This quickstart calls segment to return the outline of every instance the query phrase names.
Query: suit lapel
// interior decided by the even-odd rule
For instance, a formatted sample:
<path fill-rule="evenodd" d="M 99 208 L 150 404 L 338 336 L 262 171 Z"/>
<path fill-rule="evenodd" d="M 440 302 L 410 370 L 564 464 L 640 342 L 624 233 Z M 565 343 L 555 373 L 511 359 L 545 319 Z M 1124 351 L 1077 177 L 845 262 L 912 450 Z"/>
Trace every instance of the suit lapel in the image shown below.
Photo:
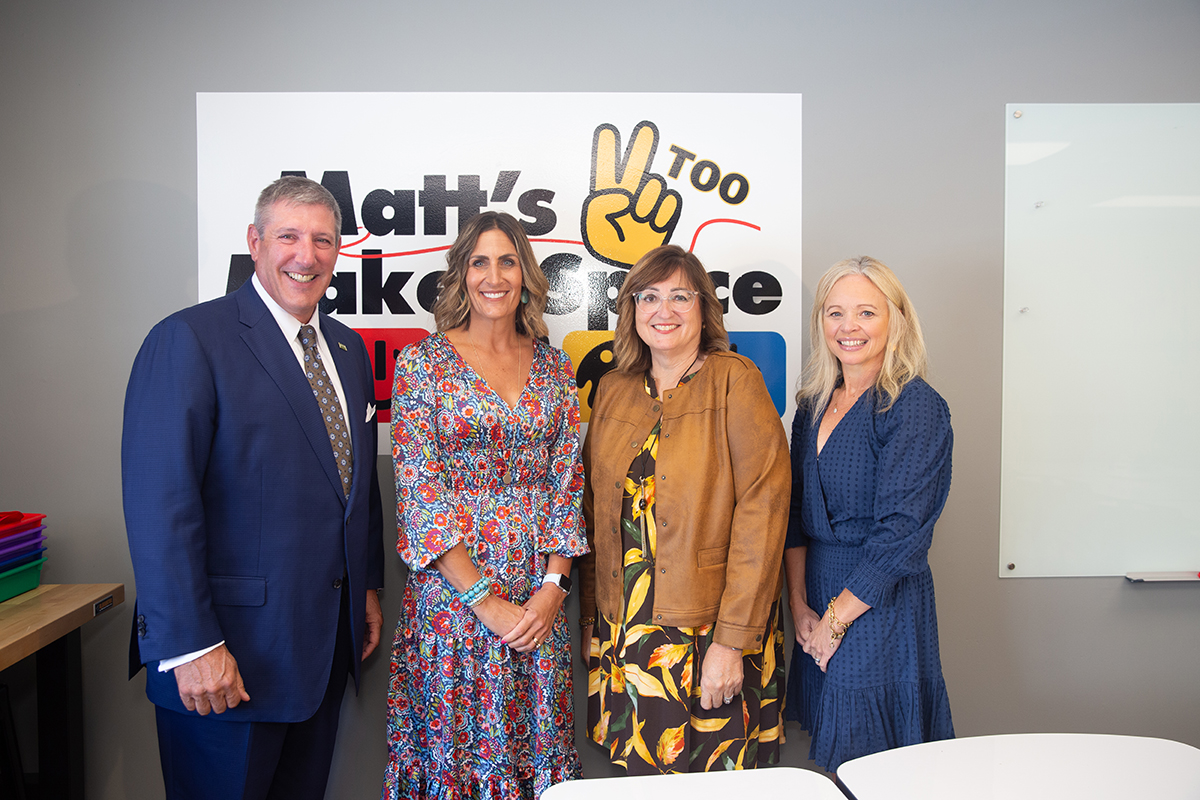
<path fill-rule="evenodd" d="M 345 502 L 331 444 L 316 399 L 290 345 L 251 283 L 247 281 L 237 293 L 240 321 L 247 326 L 241 337 L 265 370 L 275 382 L 290 406 L 317 459 L 339 498 Z"/>

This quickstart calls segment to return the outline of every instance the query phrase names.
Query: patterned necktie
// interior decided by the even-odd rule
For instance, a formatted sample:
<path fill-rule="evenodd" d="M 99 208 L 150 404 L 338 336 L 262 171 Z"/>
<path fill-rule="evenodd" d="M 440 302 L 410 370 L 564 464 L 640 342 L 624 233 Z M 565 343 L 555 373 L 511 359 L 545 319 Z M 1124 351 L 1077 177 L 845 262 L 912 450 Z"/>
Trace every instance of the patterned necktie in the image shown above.
<path fill-rule="evenodd" d="M 321 359 L 316 332 L 313 326 L 302 325 L 298 335 L 304 351 L 304 360 L 306 376 L 318 402 L 330 440 L 341 480 L 344 494 L 348 497 L 352 479 L 352 451 L 349 433 L 342 405 Z"/>

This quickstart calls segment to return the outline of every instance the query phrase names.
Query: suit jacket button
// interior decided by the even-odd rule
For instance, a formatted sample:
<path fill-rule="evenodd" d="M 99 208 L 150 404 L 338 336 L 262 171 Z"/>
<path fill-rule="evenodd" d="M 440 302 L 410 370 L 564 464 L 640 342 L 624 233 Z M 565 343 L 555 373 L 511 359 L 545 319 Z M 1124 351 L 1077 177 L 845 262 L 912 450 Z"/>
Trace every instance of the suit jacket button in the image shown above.
<path fill-rule="evenodd" d="M 141 614 L 140 613 L 137 617 L 137 621 L 139 625 L 144 627 L 145 620 L 145 616 Z"/>
<path fill-rule="evenodd" d="M 339 578 L 333 581 L 332 587 L 335 589 L 341 589 L 343 582 L 341 578 Z"/>

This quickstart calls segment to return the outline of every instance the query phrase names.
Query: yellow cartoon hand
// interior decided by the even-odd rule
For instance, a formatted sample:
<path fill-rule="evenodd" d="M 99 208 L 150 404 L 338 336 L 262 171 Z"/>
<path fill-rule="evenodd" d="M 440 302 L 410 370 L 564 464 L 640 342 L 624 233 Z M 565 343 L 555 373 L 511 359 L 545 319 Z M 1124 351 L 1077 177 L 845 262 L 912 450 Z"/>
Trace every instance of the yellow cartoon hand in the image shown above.
<path fill-rule="evenodd" d="M 611 265 L 628 268 L 652 248 L 668 243 L 680 217 L 682 202 L 680 194 L 668 188 L 663 176 L 650 172 L 658 142 L 658 130 L 652 122 L 642 121 L 634 129 L 623 159 L 620 155 L 620 134 L 614 126 L 606 123 L 596 128 L 593 145 L 591 191 L 584 203 L 582 218 L 584 244 L 594 257 Z"/>

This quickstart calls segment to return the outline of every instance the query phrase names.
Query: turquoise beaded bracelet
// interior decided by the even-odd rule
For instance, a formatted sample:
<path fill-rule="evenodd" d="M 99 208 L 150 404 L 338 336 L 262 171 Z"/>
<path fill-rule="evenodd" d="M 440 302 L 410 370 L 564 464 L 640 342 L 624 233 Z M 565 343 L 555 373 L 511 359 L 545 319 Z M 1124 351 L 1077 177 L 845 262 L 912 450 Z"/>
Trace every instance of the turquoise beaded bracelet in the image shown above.
<path fill-rule="evenodd" d="M 482 577 L 464 592 L 459 592 L 459 599 L 467 607 L 474 608 L 484 601 L 491 594 L 490 589 L 490 582 L 485 578 Z"/>

